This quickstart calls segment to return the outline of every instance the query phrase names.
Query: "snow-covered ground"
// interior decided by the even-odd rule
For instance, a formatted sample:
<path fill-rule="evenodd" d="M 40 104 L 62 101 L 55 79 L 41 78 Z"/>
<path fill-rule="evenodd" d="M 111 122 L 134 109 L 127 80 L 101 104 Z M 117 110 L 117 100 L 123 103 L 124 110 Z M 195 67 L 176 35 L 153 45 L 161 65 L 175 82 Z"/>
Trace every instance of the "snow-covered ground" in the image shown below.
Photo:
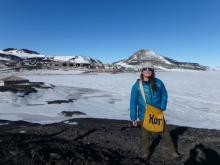
<path fill-rule="evenodd" d="M 42 81 L 56 85 L 55 89 L 39 89 L 38 93 L 33 93 L 24 97 L 17 97 L 16 94 L 9 92 L 0 93 L 0 119 L 15 120 L 24 120 L 33 122 L 48 123 L 60 121 L 68 119 L 60 114 L 61 111 L 80 111 L 85 113 L 88 115 L 77 117 L 92 117 L 118 119 L 124 119 L 129 120 L 129 104 L 131 87 L 139 76 L 139 74 L 135 73 L 107 74 L 109 73 L 86 74 L 82 74 L 82 71 L 37 71 L 31 72 L 22 72 L 15 74 L 27 78 L 31 81 Z M 167 123 L 202 128 L 207 128 L 220 129 L 220 72 L 209 71 L 175 72 L 164 71 L 162 72 L 157 72 L 157 77 L 163 80 L 167 88 L 169 96 L 167 112 L 165 112 Z M 54 104 L 47 104 L 47 101 L 57 100 L 55 99 L 78 99 L 72 103 Z"/>

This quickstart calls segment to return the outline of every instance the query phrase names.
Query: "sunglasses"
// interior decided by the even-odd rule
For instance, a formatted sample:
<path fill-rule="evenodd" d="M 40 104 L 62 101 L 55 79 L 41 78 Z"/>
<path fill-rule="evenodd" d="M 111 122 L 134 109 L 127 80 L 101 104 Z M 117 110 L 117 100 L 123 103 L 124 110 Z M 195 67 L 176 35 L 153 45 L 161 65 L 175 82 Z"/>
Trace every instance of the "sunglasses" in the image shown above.
<path fill-rule="evenodd" d="M 143 68 L 142 71 L 154 71 L 154 69 L 152 68 Z"/>

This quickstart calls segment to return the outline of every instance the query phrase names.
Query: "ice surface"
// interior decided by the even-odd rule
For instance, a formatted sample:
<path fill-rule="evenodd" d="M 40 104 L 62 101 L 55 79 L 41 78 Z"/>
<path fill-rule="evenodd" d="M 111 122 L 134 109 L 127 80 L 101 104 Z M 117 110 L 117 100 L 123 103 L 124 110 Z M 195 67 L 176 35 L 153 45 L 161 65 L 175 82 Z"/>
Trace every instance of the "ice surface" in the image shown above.
<path fill-rule="evenodd" d="M 62 121 L 68 119 L 68 118 L 61 115 L 60 111 L 80 111 L 87 114 L 73 117 L 92 117 L 129 120 L 129 111 L 130 91 L 132 86 L 140 75 L 135 73 L 107 74 L 109 73 L 86 74 L 81 74 L 81 72 L 63 72 L 59 71 L 47 72 L 32 71 L 30 75 L 30 72 L 18 73 L 31 81 L 42 81 L 56 85 L 55 89 L 39 89 L 38 93 L 33 93 L 24 97 L 17 97 L 16 94 L 9 92 L 0 93 L 0 119 L 15 120 L 24 120 L 33 122 L 48 123 Z M 220 129 L 220 72 L 208 71 L 178 72 L 174 71 L 170 72 L 166 71 L 156 72 L 157 77 L 164 81 L 165 85 L 167 88 L 169 97 L 167 111 L 165 112 L 167 123 L 202 128 L 207 128 Z M 47 104 L 47 101 L 55 100 L 58 99 L 76 99 L 73 103 L 55 104 Z"/>

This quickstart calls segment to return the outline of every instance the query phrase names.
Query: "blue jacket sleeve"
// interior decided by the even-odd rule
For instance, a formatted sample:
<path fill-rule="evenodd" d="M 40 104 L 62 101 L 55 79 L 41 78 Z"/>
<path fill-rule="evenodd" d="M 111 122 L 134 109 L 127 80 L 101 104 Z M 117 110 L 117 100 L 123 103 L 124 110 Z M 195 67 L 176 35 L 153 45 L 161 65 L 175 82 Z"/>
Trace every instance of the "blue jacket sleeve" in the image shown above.
<path fill-rule="evenodd" d="M 164 112 L 165 111 L 167 106 L 167 102 L 168 96 L 167 91 L 162 81 L 161 84 L 161 96 L 162 94 L 161 99 L 161 108 Z"/>
<path fill-rule="evenodd" d="M 138 97 L 138 88 L 137 83 L 135 83 L 132 88 L 131 92 L 130 103 L 130 118 L 133 122 L 133 120 L 137 120 L 137 111 Z"/>

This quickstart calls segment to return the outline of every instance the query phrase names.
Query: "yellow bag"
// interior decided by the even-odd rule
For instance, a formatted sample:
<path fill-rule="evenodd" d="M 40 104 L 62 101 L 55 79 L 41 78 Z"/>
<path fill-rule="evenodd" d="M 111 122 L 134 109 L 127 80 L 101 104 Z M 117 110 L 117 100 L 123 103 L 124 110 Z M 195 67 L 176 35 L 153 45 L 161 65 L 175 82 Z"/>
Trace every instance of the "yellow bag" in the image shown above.
<path fill-rule="evenodd" d="M 153 132 L 163 132 L 164 130 L 164 115 L 163 111 L 162 111 L 159 109 L 153 106 L 148 104 L 144 115 L 143 127 L 148 131 Z"/>
<path fill-rule="evenodd" d="M 153 132 L 163 132 L 164 130 L 165 123 L 164 119 L 164 115 L 163 111 L 153 106 L 146 103 L 146 100 L 143 87 L 142 81 L 140 79 L 139 84 L 141 91 L 142 96 L 147 107 L 144 115 L 143 127 L 148 131 Z"/>

